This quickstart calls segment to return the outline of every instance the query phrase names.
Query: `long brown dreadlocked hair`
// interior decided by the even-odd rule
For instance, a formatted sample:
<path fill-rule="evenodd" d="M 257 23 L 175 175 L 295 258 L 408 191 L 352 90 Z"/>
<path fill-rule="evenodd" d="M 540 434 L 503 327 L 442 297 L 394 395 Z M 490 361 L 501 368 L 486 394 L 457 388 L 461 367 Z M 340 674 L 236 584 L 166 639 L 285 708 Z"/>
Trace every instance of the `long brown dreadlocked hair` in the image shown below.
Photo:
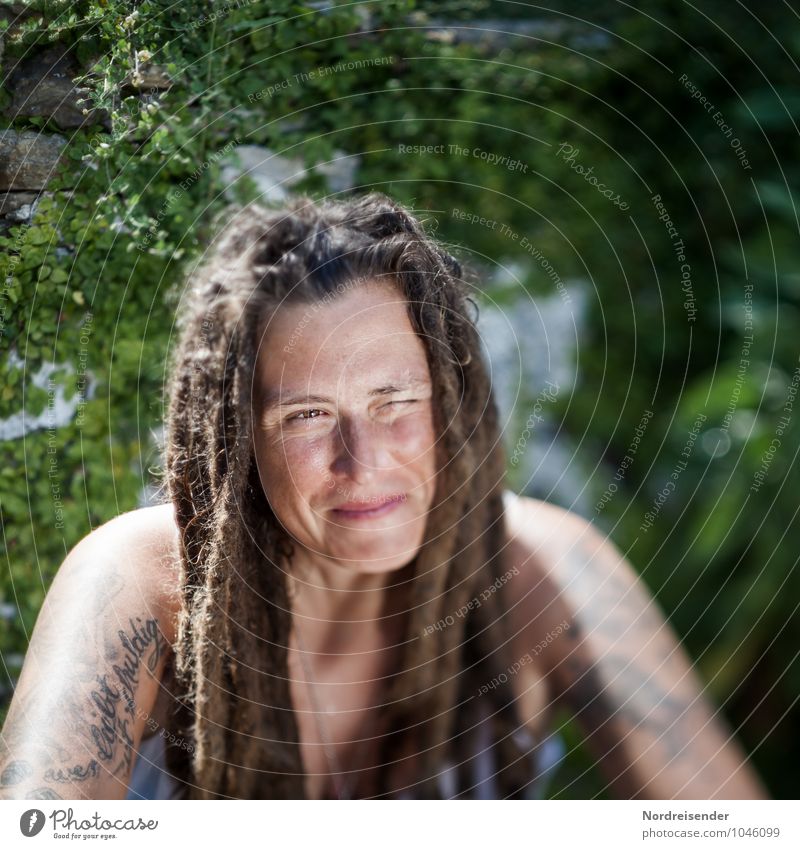
<path fill-rule="evenodd" d="M 382 713 L 378 786 L 369 796 L 385 798 L 401 791 L 422 798 L 440 798 L 444 762 L 455 768 L 455 794 L 466 799 L 475 793 L 470 740 L 479 721 L 477 704 L 490 704 L 495 776 L 503 798 L 524 795 L 533 775 L 532 746 L 520 729 L 510 685 L 501 682 L 478 700 L 477 691 L 509 666 L 509 638 L 498 592 L 483 592 L 501 579 L 501 555 L 506 543 L 502 496 L 505 466 L 495 405 L 474 319 L 475 306 L 460 263 L 427 233 L 412 214 L 383 193 L 375 192 L 341 201 L 297 197 L 278 210 L 253 205 L 235 211 L 205 264 L 191 276 L 191 298 L 179 317 L 181 336 L 172 360 L 167 428 L 166 483 L 181 534 L 182 596 L 173 669 L 182 695 L 176 719 L 194 745 L 168 748 L 168 763 L 190 798 L 305 798 L 304 773 L 290 691 L 287 659 L 292 617 L 286 578 L 292 555 L 291 540 L 276 518 L 260 484 L 252 445 L 254 369 L 263 320 L 276 305 L 328 298 L 357 280 L 392 278 L 404 291 L 412 326 L 425 345 L 434 391 L 435 421 L 442 458 L 423 545 L 412 562 L 401 664 L 388 681 Z M 478 594 L 486 601 L 469 604 Z"/>

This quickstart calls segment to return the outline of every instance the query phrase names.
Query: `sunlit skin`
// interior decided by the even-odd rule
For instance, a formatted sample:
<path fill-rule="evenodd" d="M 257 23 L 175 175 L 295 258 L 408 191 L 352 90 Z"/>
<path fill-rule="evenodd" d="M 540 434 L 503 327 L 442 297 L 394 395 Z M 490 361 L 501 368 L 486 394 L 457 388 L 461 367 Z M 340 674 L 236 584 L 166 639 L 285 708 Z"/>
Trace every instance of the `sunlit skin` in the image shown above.
<path fill-rule="evenodd" d="M 377 611 L 380 592 L 393 572 L 412 561 L 422 543 L 435 490 L 436 442 L 432 401 L 432 385 L 423 343 L 411 326 L 403 293 L 391 283 L 366 282 L 348 289 L 326 303 L 285 305 L 269 319 L 260 343 L 256 369 L 254 449 L 262 486 L 275 515 L 296 542 L 291 571 L 313 586 L 348 594 L 349 619 L 353 616 L 352 590 L 366 591 L 361 612 Z M 337 607 L 337 600 L 327 591 L 316 600 L 326 609 Z"/>

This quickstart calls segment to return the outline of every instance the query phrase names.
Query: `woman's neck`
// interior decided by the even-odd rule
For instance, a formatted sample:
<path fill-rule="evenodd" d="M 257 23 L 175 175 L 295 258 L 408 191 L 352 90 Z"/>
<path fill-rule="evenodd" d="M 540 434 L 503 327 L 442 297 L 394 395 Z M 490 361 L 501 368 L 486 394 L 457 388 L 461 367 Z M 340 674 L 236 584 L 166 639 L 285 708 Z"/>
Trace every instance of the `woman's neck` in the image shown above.
<path fill-rule="evenodd" d="M 413 562 L 397 570 L 381 574 L 362 573 L 333 563 L 301 557 L 294 557 L 290 568 L 289 583 L 293 615 L 301 620 L 304 632 L 312 629 L 323 639 L 326 632 L 357 632 L 360 626 L 384 629 L 395 626 L 397 617 L 406 612 L 409 583 L 413 576 L 414 566 Z"/>

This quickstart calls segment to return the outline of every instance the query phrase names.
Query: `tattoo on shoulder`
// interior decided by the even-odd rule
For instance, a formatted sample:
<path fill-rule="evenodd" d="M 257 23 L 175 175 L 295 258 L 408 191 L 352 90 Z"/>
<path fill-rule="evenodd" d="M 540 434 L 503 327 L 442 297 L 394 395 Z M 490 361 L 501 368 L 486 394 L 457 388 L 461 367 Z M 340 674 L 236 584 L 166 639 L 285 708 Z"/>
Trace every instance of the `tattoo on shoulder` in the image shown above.
<path fill-rule="evenodd" d="M 673 678 L 667 659 L 654 638 L 662 624 L 662 620 L 640 595 L 613 567 L 616 561 L 607 551 L 595 552 L 586 544 L 573 549 L 565 562 L 571 579 L 590 583 L 592 604 L 585 604 L 581 613 L 583 630 L 602 646 L 602 654 L 593 660 L 574 655 L 567 663 L 571 684 L 568 694 L 590 728 L 600 728 L 609 722 L 620 721 L 627 727 L 646 732 L 665 761 L 691 756 L 690 741 L 697 725 L 697 708 L 703 703 L 700 694 L 692 692 L 679 677 Z M 601 558 L 611 558 L 601 567 Z"/>
<path fill-rule="evenodd" d="M 59 800 L 64 798 L 48 787 L 41 787 L 27 793 L 25 799 L 51 800 Z"/>
<path fill-rule="evenodd" d="M 33 774 L 33 770 L 31 766 L 27 761 L 17 760 L 9 763 L 0 774 L 0 787 L 10 787 L 18 784 Z"/>

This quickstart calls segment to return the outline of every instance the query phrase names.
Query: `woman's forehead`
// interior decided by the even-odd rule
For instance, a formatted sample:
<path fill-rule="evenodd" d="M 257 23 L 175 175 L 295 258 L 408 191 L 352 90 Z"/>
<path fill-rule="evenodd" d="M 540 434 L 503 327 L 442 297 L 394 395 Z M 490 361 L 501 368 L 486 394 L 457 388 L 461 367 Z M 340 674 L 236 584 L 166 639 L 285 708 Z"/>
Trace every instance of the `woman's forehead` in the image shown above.
<path fill-rule="evenodd" d="M 262 392 L 261 401 L 265 409 L 309 403 L 336 403 L 338 393 L 355 389 L 362 390 L 364 395 L 371 398 L 391 395 L 404 392 L 426 390 L 431 382 L 428 375 L 416 374 L 407 369 L 395 374 L 388 372 L 388 377 L 374 372 L 369 376 L 360 376 L 344 381 L 338 381 L 334 386 L 326 386 L 323 381 L 316 380 L 305 383 L 293 376 L 284 376 L 287 380 L 277 386 L 269 386 Z"/>
<path fill-rule="evenodd" d="M 383 341 L 393 348 L 417 347 L 419 341 L 409 319 L 407 302 L 401 293 L 387 287 L 375 287 L 369 286 L 355 292 L 347 292 L 325 303 L 318 301 L 283 305 L 270 316 L 259 341 L 259 354 L 268 355 L 271 360 L 279 353 L 282 360 L 295 364 L 302 358 L 336 357 L 341 352 L 353 357 L 356 351 L 379 347 Z"/>
<path fill-rule="evenodd" d="M 407 385 L 429 379 L 425 346 L 410 324 L 406 300 L 395 288 L 366 286 L 364 291 L 348 292 L 325 304 L 313 303 L 287 305 L 273 316 L 260 340 L 257 366 L 258 380 L 265 396 L 272 397 L 287 390 L 308 392 L 317 385 L 329 386 L 343 380 L 370 383 L 369 392 L 398 383 Z"/>

